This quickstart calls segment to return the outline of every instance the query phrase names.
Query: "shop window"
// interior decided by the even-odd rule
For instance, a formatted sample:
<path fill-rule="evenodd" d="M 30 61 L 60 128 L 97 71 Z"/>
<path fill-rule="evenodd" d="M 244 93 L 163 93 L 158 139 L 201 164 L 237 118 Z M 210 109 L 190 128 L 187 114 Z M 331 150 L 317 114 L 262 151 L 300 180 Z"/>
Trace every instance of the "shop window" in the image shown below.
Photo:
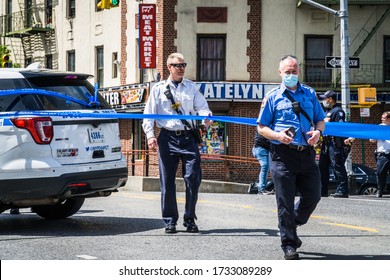
<path fill-rule="evenodd" d="M 225 122 L 219 122 L 215 121 L 208 127 L 204 126 L 200 126 L 203 142 L 200 146 L 200 153 L 210 155 L 224 155 L 226 147 Z"/>

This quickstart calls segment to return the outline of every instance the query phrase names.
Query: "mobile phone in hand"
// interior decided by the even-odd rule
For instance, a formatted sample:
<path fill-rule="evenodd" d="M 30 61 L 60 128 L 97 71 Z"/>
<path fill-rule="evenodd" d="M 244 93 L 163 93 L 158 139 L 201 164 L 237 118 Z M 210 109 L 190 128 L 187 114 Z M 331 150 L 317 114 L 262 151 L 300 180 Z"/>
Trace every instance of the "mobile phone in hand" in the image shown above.
<path fill-rule="evenodd" d="M 286 131 L 286 133 L 289 137 L 294 138 L 296 134 L 295 128 L 292 126 Z"/>

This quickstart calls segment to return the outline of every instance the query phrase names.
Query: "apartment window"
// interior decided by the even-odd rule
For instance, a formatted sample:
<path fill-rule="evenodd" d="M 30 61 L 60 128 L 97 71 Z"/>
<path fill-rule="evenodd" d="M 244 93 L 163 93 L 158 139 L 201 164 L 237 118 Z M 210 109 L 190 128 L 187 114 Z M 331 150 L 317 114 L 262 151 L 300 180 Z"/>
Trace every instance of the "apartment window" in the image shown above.
<path fill-rule="evenodd" d="M 25 60 L 25 67 L 26 67 L 31 64 L 32 64 L 33 60 L 32 57 L 27 57 Z"/>
<path fill-rule="evenodd" d="M 67 17 L 70 18 L 74 18 L 76 14 L 76 7 L 75 0 L 68 0 L 67 11 Z"/>
<path fill-rule="evenodd" d="M 67 51 L 67 71 L 73 71 L 74 73 L 75 69 L 75 50 L 70 50 L 72 51 Z"/>
<path fill-rule="evenodd" d="M 384 60 L 383 63 L 384 75 L 384 79 L 385 83 L 390 83 L 390 36 L 385 36 L 384 39 L 384 52 L 383 56 Z"/>
<path fill-rule="evenodd" d="M 53 5 L 52 4 L 52 0 L 46 0 L 45 7 L 45 15 L 46 25 L 51 24 L 53 23 L 52 12 Z"/>
<path fill-rule="evenodd" d="M 226 35 L 198 35 L 197 42 L 197 47 L 198 51 L 197 58 L 197 80 L 202 81 L 221 81 L 225 80 L 226 72 L 225 74 L 226 54 Z"/>
<path fill-rule="evenodd" d="M 117 78 L 118 76 L 118 70 L 120 63 L 118 59 L 118 54 L 119 53 L 116 52 L 112 53 L 112 78 Z"/>
<path fill-rule="evenodd" d="M 98 46 L 100 47 L 96 47 L 96 82 L 98 83 L 98 87 L 100 88 L 103 87 L 104 83 L 104 52 L 103 54 L 104 49 L 103 46 Z"/>
<path fill-rule="evenodd" d="M 34 20 L 33 18 L 34 14 L 32 0 L 26 0 L 25 3 L 25 17 L 26 21 L 25 23 L 25 27 L 32 27 Z"/>
<path fill-rule="evenodd" d="M 333 52 L 332 47 L 332 36 L 317 36 L 305 35 L 305 55 L 304 59 L 305 63 L 304 68 L 304 82 L 323 83 L 327 83 L 331 82 L 331 74 L 332 74 L 330 69 L 325 69 L 325 56 L 331 56 Z"/>
<path fill-rule="evenodd" d="M 52 54 L 48 54 L 50 55 L 46 55 L 45 58 L 46 65 L 45 65 L 47 69 L 53 69 L 53 58 Z"/>

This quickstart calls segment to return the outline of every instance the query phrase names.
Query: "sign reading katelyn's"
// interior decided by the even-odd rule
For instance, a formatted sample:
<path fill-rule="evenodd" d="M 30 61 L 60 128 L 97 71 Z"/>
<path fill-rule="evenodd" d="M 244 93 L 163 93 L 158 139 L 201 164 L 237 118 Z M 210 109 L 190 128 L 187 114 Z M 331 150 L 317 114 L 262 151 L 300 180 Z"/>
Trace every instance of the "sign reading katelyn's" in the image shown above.
<path fill-rule="evenodd" d="M 262 100 L 267 92 L 280 85 L 278 84 L 249 83 L 229 83 L 207 82 L 196 83 L 199 85 L 201 91 L 205 97 L 209 100 L 234 100 L 247 101 Z"/>
<path fill-rule="evenodd" d="M 140 63 L 139 68 L 156 68 L 156 4 L 139 4 L 139 58 Z"/>

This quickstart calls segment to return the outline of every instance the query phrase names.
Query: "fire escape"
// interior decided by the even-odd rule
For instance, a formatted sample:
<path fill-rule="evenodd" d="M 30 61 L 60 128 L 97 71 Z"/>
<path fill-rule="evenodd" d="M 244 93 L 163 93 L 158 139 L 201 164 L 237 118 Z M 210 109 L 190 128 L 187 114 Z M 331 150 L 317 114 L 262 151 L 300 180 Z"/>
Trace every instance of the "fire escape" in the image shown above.
<path fill-rule="evenodd" d="M 19 0 L 18 3 L 18 11 L 17 11 L 1 16 L 0 25 L 0 32 L 2 38 L 1 43 L 7 45 L 12 52 L 11 54 L 13 62 L 19 64 L 23 67 L 32 62 L 40 62 L 45 66 L 46 55 L 55 54 L 56 50 L 54 26 L 54 16 L 52 6 L 45 7 L 44 1 L 41 1 L 35 5 L 27 6 L 25 0 Z"/>
<path fill-rule="evenodd" d="M 374 36 L 390 14 L 390 0 L 349 0 L 347 5 L 357 5 L 361 6 L 368 5 L 374 5 L 381 8 L 379 9 L 375 9 L 361 28 L 361 29 L 352 40 L 349 45 L 350 51 L 350 56 L 355 57 L 359 56 Z M 353 71 L 353 75 L 351 78 L 351 84 L 355 79 L 355 83 L 368 83 L 376 85 L 380 87 L 384 87 L 383 80 L 387 82 L 390 65 L 386 64 L 380 65 L 367 64 L 369 65 L 362 65 L 361 69 Z M 316 0 L 317 3 L 324 5 L 340 5 L 340 0 Z M 336 87 L 340 86 L 341 75 L 339 72 L 332 86 Z M 302 1 L 297 0 L 297 5 L 298 7 L 304 4 Z M 377 17 L 378 10 L 383 10 L 382 14 Z M 383 79 L 379 78 L 383 76 Z"/>

